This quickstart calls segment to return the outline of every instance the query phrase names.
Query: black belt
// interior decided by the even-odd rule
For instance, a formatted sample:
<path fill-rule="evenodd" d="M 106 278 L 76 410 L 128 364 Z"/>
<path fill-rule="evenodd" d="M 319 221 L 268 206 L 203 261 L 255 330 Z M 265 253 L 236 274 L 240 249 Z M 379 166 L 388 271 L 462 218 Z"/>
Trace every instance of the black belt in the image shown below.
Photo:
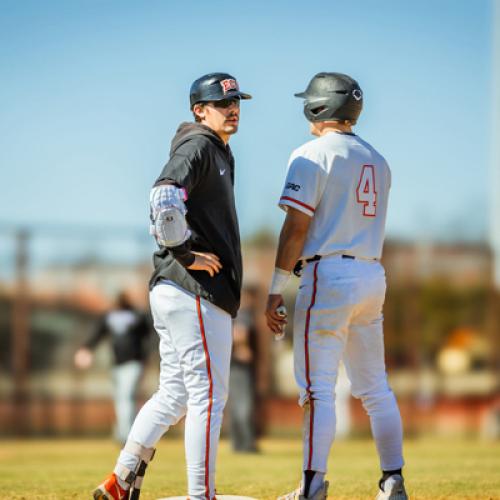
<path fill-rule="evenodd" d="M 312 257 L 304 260 L 306 263 L 315 262 L 321 260 L 323 256 L 319 255 L 316 255 Z M 356 257 L 351 255 L 343 254 L 342 253 L 341 258 L 346 259 L 356 259 Z"/>
<path fill-rule="evenodd" d="M 319 255 L 318 255 L 313 256 L 313 257 L 302 260 L 297 261 L 297 262 L 293 270 L 293 272 L 296 276 L 300 277 L 301 276 L 304 265 L 306 263 L 316 262 L 321 260 L 323 256 Z M 349 255 L 343 254 L 342 253 L 341 258 L 346 259 L 353 259 L 351 260 L 357 259 L 355 258 L 357 257 Z"/>

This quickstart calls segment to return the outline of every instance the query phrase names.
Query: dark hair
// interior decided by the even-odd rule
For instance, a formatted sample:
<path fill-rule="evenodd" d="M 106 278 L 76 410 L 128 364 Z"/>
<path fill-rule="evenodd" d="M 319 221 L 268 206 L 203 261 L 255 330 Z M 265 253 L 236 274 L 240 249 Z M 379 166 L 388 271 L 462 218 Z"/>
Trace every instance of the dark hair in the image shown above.
<path fill-rule="evenodd" d="M 129 310 L 133 309 L 133 306 L 131 302 L 129 297 L 126 292 L 120 292 L 117 297 L 116 302 L 117 307 L 120 309 L 125 309 Z"/>

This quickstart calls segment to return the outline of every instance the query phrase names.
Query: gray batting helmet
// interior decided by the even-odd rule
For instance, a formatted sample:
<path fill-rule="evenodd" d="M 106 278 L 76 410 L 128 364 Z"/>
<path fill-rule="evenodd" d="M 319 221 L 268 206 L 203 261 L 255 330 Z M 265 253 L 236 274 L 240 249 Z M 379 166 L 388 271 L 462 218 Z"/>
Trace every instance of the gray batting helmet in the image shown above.
<path fill-rule="evenodd" d="M 356 81 L 347 75 L 339 73 L 331 73 L 323 72 L 315 75 L 304 92 L 295 94 L 296 97 L 304 98 L 304 113 L 308 121 L 312 122 L 327 121 L 349 121 L 355 124 L 362 110 L 363 98 L 363 94 L 359 85 Z"/>

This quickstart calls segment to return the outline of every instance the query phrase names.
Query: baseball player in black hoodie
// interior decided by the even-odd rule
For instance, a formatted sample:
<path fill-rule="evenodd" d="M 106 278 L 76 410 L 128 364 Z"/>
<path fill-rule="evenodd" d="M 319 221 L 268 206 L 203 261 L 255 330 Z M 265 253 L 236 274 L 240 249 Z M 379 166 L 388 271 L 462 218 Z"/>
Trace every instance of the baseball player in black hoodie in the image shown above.
<path fill-rule="evenodd" d="M 151 231 L 160 247 L 154 256 L 155 269 L 150 282 L 150 299 L 155 328 L 159 335 L 161 362 L 158 391 L 144 405 L 136 418 L 113 472 L 94 492 L 94 498 L 119 500 L 138 498 L 145 469 L 153 455 L 155 444 L 168 429 L 186 415 L 185 440 L 189 499 L 194 500 L 211 500 L 215 498 L 215 463 L 223 410 L 227 399 L 231 346 L 231 321 L 239 307 L 242 271 L 239 231 L 234 199 L 234 159 L 228 144 L 230 136 L 238 131 L 241 100 L 252 96 L 241 92 L 235 77 L 225 73 L 213 73 L 201 77 L 191 85 L 190 104 L 196 122 L 181 124 L 172 142 L 170 157 L 153 187 L 150 195 Z"/>

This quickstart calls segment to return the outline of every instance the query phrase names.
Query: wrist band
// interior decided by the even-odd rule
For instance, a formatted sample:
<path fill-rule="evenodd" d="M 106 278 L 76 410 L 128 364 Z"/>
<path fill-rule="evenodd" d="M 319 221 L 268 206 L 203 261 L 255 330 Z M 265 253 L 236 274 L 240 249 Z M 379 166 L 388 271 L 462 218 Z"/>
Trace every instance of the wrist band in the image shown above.
<path fill-rule="evenodd" d="M 274 271 L 270 288 L 269 293 L 271 295 L 281 295 L 288 283 L 291 277 L 291 273 L 282 269 L 276 267 Z"/>
<path fill-rule="evenodd" d="M 188 240 L 182 244 L 176 247 L 172 247 L 169 249 L 172 254 L 177 261 L 185 268 L 189 267 L 193 263 L 195 259 L 195 255 L 190 251 L 190 245 Z"/>

